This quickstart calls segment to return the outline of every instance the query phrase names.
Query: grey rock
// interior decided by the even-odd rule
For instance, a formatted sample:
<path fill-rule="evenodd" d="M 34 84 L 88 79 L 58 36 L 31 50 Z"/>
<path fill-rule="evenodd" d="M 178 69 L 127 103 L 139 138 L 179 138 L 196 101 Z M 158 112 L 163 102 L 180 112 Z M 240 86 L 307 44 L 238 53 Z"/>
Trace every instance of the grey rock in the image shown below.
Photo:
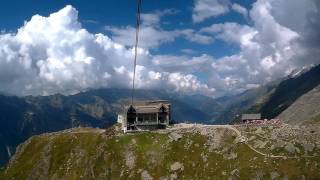
<path fill-rule="evenodd" d="M 126 151 L 125 154 L 125 160 L 126 166 L 130 169 L 134 168 L 135 164 L 135 157 L 132 151 Z"/>
<path fill-rule="evenodd" d="M 243 143 L 247 141 L 247 138 L 243 136 L 237 136 L 237 137 L 234 141 L 234 143 L 238 144 L 239 143 Z"/>
<path fill-rule="evenodd" d="M 222 174 L 224 176 L 228 175 L 227 174 L 227 172 L 226 171 L 222 171 L 221 175 Z"/>
<path fill-rule="evenodd" d="M 170 167 L 171 171 L 185 170 L 184 169 L 183 163 L 182 165 L 180 162 L 177 162 L 173 163 Z"/>
<path fill-rule="evenodd" d="M 170 180 L 174 180 L 179 178 L 178 177 L 176 173 L 174 173 L 170 175 Z"/>
<path fill-rule="evenodd" d="M 170 140 L 173 141 L 177 141 L 181 139 L 183 137 L 181 135 L 175 132 L 171 132 L 169 135 Z"/>
<path fill-rule="evenodd" d="M 254 147 L 256 148 L 260 148 L 260 149 L 264 148 L 267 144 L 269 142 L 265 141 L 266 142 L 259 140 L 255 140 L 254 143 Z"/>
<path fill-rule="evenodd" d="M 144 170 L 141 174 L 141 179 L 144 180 L 153 180 L 153 177 L 147 172 L 149 171 Z"/>
<path fill-rule="evenodd" d="M 264 132 L 260 126 L 255 132 L 255 133 L 259 134 L 263 134 Z"/>
<path fill-rule="evenodd" d="M 256 176 L 252 179 L 257 180 L 262 180 L 264 175 L 266 174 L 262 171 L 258 171 L 257 173 L 256 171 Z"/>
<path fill-rule="evenodd" d="M 208 160 L 207 154 L 206 156 L 204 153 L 201 153 L 201 155 L 203 162 L 207 162 Z"/>
<path fill-rule="evenodd" d="M 256 136 L 251 136 L 248 141 L 251 141 L 256 139 Z"/>
<path fill-rule="evenodd" d="M 307 143 L 303 143 L 304 150 L 306 153 L 311 152 L 314 150 L 315 146 L 314 144 Z"/>
<path fill-rule="evenodd" d="M 273 180 L 279 177 L 280 177 L 279 173 L 274 171 L 275 172 L 271 172 L 270 175 L 271 180 Z"/>
<path fill-rule="evenodd" d="M 233 177 L 234 176 L 239 177 L 240 175 L 240 171 L 237 169 L 232 170 L 230 173 Z"/>
<path fill-rule="evenodd" d="M 237 178 L 233 176 L 229 176 L 228 179 L 229 180 L 237 180 Z"/>
<path fill-rule="evenodd" d="M 284 148 L 285 148 L 286 151 L 292 154 L 295 153 L 296 149 L 296 147 L 292 144 L 293 143 L 287 142 Z"/>

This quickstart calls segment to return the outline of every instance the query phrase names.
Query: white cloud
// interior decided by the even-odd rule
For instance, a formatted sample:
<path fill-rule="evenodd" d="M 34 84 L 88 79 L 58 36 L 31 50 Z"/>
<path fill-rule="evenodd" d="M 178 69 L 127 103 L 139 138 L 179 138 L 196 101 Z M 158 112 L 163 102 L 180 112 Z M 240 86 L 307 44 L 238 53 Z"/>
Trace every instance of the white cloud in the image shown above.
<path fill-rule="evenodd" d="M 248 12 L 246 8 L 236 3 L 233 3 L 231 7 L 235 12 L 237 12 L 242 15 L 246 18 L 248 17 Z"/>
<path fill-rule="evenodd" d="M 139 47 L 146 48 L 144 49 L 156 48 L 160 46 L 162 44 L 172 42 L 179 36 L 180 36 L 178 32 L 174 31 L 167 31 L 160 28 L 156 26 L 145 26 L 143 23 L 140 28 L 139 41 Z M 112 34 L 112 38 L 115 42 L 128 46 L 133 46 L 135 42 L 135 36 L 136 30 L 135 28 L 131 26 L 121 27 L 114 27 L 109 26 L 105 27 L 106 30 L 111 32 Z M 152 23 L 148 21 L 148 25 L 152 25 Z"/>
<path fill-rule="evenodd" d="M 172 42 L 178 37 L 181 36 L 180 32 L 174 30 L 170 31 L 162 29 L 161 26 L 161 17 L 168 15 L 172 15 L 178 13 L 179 11 L 175 9 L 166 9 L 161 11 L 158 10 L 152 13 L 145 13 L 141 14 L 141 22 L 139 31 L 139 47 L 147 49 L 159 47 L 161 44 Z M 123 45 L 128 46 L 133 46 L 135 42 L 136 27 L 130 26 L 117 27 L 115 26 L 105 26 L 105 30 L 111 32 L 112 36 L 111 35 L 112 40 Z"/>
<path fill-rule="evenodd" d="M 183 53 L 188 54 L 196 54 L 194 53 L 198 52 L 193 49 L 186 48 L 184 49 L 179 50 Z"/>
<path fill-rule="evenodd" d="M 78 13 L 76 9 L 71 6 L 66 7 L 48 17 L 44 17 L 39 15 L 35 15 L 20 28 L 17 33 L 7 34 L 5 33 L 0 35 L 0 91 L 12 94 L 21 95 L 47 95 L 55 93 L 71 94 L 91 88 L 109 87 L 130 88 L 131 86 L 132 75 L 133 49 L 124 46 L 113 41 L 105 35 L 101 34 L 92 34 L 82 27 L 78 20 Z M 180 70 L 169 72 L 163 71 L 154 64 L 153 57 L 146 49 L 139 49 L 137 71 L 137 88 L 163 88 L 169 90 L 177 90 L 185 92 L 193 92 L 212 93 L 212 90 L 201 82 L 193 75 L 187 72 L 176 72 Z"/>
<path fill-rule="evenodd" d="M 192 29 L 184 29 L 164 30 L 161 26 L 161 17 L 168 15 L 176 14 L 178 11 L 174 9 L 167 9 L 162 11 L 156 11 L 152 13 L 145 13 L 141 15 L 142 22 L 140 26 L 139 41 L 139 46 L 146 49 L 154 49 L 159 47 L 160 45 L 173 42 L 176 38 L 180 37 L 184 38 L 189 41 L 201 44 L 209 44 L 213 42 L 213 37 L 202 34 Z M 120 27 L 110 26 L 106 26 L 104 30 L 110 31 L 112 35 L 111 38 L 116 42 L 128 46 L 133 46 L 135 42 L 135 35 L 136 31 L 135 27 L 131 26 Z"/>
<path fill-rule="evenodd" d="M 193 8 L 193 12 L 192 16 L 193 22 L 198 23 L 204 21 L 204 20 L 212 17 L 216 17 L 218 16 L 226 13 L 229 12 L 228 1 L 226 0 L 195 0 L 195 4 Z"/>
<path fill-rule="evenodd" d="M 249 13 L 250 26 L 231 22 L 226 22 L 204 27 L 199 31 L 191 29 L 164 30 L 161 26 L 161 15 L 170 13 L 160 11 L 142 16 L 143 20 L 138 58 L 137 75 L 137 88 L 159 88 L 189 93 L 200 93 L 210 95 L 221 95 L 227 92 L 231 93 L 240 92 L 248 88 L 257 87 L 261 84 L 287 75 L 292 69 L 302 67 L 309 64 L 318 64 L 320 53 L 320 35 L 319 31 L 320 3 L 315 0 L 305 1 L 293 0 L 289 6 L 285 0 L 258 0 L 253 5 Z M 123 27 L 107 27 L 114 34 L 110 38 L 103 34 L 92 34 L 82 27 L 78 19 L 78 12 L 72 6 L 67 6 L 61 10 L 46 17 L 35 15 L 28 21 L 15 33 L 1 32 L 0 37 L 0 91 L 19 95 L 38 94 L 44 95 L 58 93 L 70 94 L 92 88 L 109 87 L 130 88 L 132 79 L 133 51 L 132 47 L 134 40 L 135 29 L 131 26 Z M 178 37 L 182 37 L 192 42 L 207 44 L 213 43 L 217 40 L 221 40 L 239 47 L 239 52 L 216 59 L 208 55 L 190 56 L 193 50 L 189 49 L 181 50 L 185 55 L 152 55 L 148 49 L 157 48 L 162 44 L 173 42 Z M 216 15 L 201 15 L 194 10 L 193 15 L 199 16 L 194 20 L 199 22 Z M 196 1 L 196 3 L 219 3 L 229 5 L 224 1 Z M 293 14 L 289 10 L 298 9 L 302 9 Z"/>
<path fill-rule="evenodd" d="M 179 73 L 173 73 L 169 74 L 168 81 L 170 85 L 171 83 L 174 87 L 176 92 L 177 91 L 188 93 L 191 93 L 196 91 L 202 93 L 202 94 L 211 95 L 215 92 L 215 89 L 213 88 L 209 88 L 208 85 L 204 84 L 203 84 L 198 80 L 196 76 L 192 75 L 193 74 L 184 75 L 178 72 Z"/>
<path fill-rule="evenodd" d="M 242 45 L 246 45 L 246 46 L 253 43 L 252 38 L 257 34 L 257 30 L 254 28 L 246 25 L 242 25 L 232 22 L 226 22 L 228 23 L 214 24 L 212 25 L 201 29 L 200 32 L 215 35 L 215 38 L 224 40 L 224 41 L 232 43 L 236 43 Z"/>
<path fill-rule="evenodd" d="M 220 39 L 228 43 L 232 43 L 239 46 L 240 50 L 239 53 L 221 58 L 212 63 L 212 71 L 211 78 L 208 83 L 209 87 L 215 87 L 218 92 L 222 90 L 233 92 L 250 88 L 287 75 L 294 69 L 310 64 L 319 64 L 320 60 L 317 58 L 320 53 L 320 43 L 307 38 L 311 36 L 315 39 L 320 39 L 320 32 L 315 30 L 319 25 L 318 21 L 311 21 L 320 15 L 320 3 L 314 3 L 317 1 L 293 1 L 288 7 L 286 1 L 282 0 L 273 1 L 271 0 L 258 0 L 253 4 L 253 8 L 250 11 L 250 15 L 253 25 L 241 25 L 237 23 L 231 22 L 216 24 L 201 29 L 202 33 L 213 35 L 216 39 Z M 295 20 L 292 19 L 291 14 L 287 9 L 295 9 L 299 11 L 300 7 L 304 7 L 300 12 L 294 13 Z"/>
<path fill-rule="evenodd" d="M 239 52 L 232 55 L 226 56 L 216 59 L 206 55 L 198 57 L 170 56 L 166 55 L 158 56 L 154 56 L 154 61 L 159 68 L 159 72 L 163 71 L 173 73 L 178 69 L 185 74 L 196 74 L 200 72 L 205 75 L 204 81 L 208 89 L 214 88 L 215 95 L 219 95 L 228 92 L 234 93 L 242 91 L 249 88 L 253 88 L 270 81 L 287 75 L 293 69 L 301 67 L 310 64 L 319 64 L 320 46 L 320 34 L 318 30 L 320 25 L 317 20 L 320 16 L 320 3 L 314 0 L 309 2 L 294 0 L 289 6 L 285 0 L 259 0 L 252 4 L 249 17 L 247 10 L 235 4 L 232 5 L 233 10 L 243 14 L 250 20 L 251 25 L 240 24 L 233 22 L 226 22 L 218 24 L 214 24 L 208 27 L 203 27 L 199 32 L 191 29 L 180 30 L 184 37 L 190 41 L 197 41 L 198 43 L 207 44 L 214 42 L 214 40 L 221 40 L 239 46 Z M 195 1 L 195 6 L 193 13 L 194 22 L 200 22 L 208 18 L 215 17 L 222 14 L 200 14 L 200 9 L 204 9 L 212 7 L 207 4 L 207 6 L 202 6 L 206 3 L 220 3 L 228 8 L 229 4 L 225 1 Z M 197 5 L 202 3 L 202 5 L 196 10 Z M 298 11 L 292 15 L 292 10 Z"/>
<path fill-rule="evenodd" d="M 165 9 L 161 11 L 158 10 L 152 13 L 142 13 L 141 16 L 142 23 L 146 26 L 159 26 L 161 22 L 160 21 L 161 17 L 168 15 L 173 15 L 179 13 L 179 10 L 175 9 Z"/>
<path fill-rule="evenodd" d="M 159 68 L 160 68 L 161 71 L 169 72 L 173 72 L 172 73 L 177 71 L 177 68 L 180 72 L 187 73 L 193 73 L 200 72 L 207 73 L 210 69 L 207 68 L 210 67 L 213 60 L 210 56 L 204 55 L 193 57 L 183 56 L 163 55 L 156 55 L 158 56 L 154 56 L 153 61 L 155 66 Z"/>
<path fill-rule="evenodd" d="M 195 31 L 196 30 L 188 29 L 183 29 L 185 30 L 175 31 L 179 34 L 185 37 L 185 39 L 191 42 L 193 42 L 201 44 L 209 44 L 213 42 L 215 40 L 210 36 L 208 36 Z"/>

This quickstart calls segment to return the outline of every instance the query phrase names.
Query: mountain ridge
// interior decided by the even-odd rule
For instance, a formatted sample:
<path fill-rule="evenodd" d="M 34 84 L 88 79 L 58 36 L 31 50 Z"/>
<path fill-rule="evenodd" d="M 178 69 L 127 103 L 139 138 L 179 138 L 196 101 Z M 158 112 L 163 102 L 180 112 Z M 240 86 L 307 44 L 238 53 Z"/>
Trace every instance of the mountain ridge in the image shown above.
<path fill-rule="evenodd" d="M 48 96 L 30 96 L 24 97 L 6 96 L 0 95 L 0 165 L 5 164 L 9 160 L 9 155 L 14 153 L 16 146 L 30 136 L 43 133 L 56 131 L 79 126 L 98 127 L 102 128 L 110 126 L 116 122 L 117 114 L 122 108 L 124 104 L 130 101 L 131 95 L 131 91 L 127 89 L 98 89 L 67 96 L 59 94 Z M 320 65 L 312 67 L 309 71 L 304 72 L 298 76 L 280 79 L 254 89 L 251 89 L 237 95 L 222 97 L 214 99 L 200 95 L 187 95 L 176 93 L 170 93 L 159 90 L 137 90 L 135 93 L 136 100 L 157 99 L 166 99 L 172 102 L 173 116 L 173 120 L 177 122 L 186 122 L 212 124 L 227 124 L 233 121 L 239 120 L 242 113 L 262 113 L 263 118 L 274 118 L 290 106 L 300 97 L 307 93 L 320 83 Z M 280 102 L 277 97 L 282 97 Z M 280 103 L 284 105 L 279 108 Z"/>
<path fill-rule="evenodd" d="M 319 110 L 320 108 L 320 85 L 319 85 L 307 93 L 306 93 L 300 97 L 290 106 L 280 114 L 277 118 L 278 118 L 284 121 L 284 122 L 296 125 L 303 125 L 301 124 L 307 125 L 310 123 L 316 126 L 315 122 L 319 120 L 320 114 Z"/>
<path fill-rule="evenodd" d="M 82 126 L 106 128 L 117 122 L 117 113 L 121 111 L 124 104 L 130 101 L 131 94 L 131 90 L 111 89 L 100 89 L 80 93 L 74 95 L 66 96 L 59 94 L 48 96 L 29 96 L 25 97 L 5 96 L 0 95 L 0 141 L 0 165 L 3 165 L 9 158 L 9 154 L 14 152 L 16 146 L 30 136 L 48 132 L 52 132 L 74 127 Z M 218 106 L 214 101 L 209 98 L 200 98 L 198 95 L 197 99 L 190 96 L 171 94 L 161 91 L 137 90 L 135 94 L 136 100 L 153 99 L 169 99 L 173 105 L 174 121 L 203 122 L 210 122 L 211 118 L 210 113 L 202 111 L 201 106 L 196 107 L 189 102 L 200 103 L 204 99 L 207 104 L 213 104 L 213 106 Z M 9 146 L 10 153 L 6 152 Z"/>
<path fill-rule="evenodd" d="M 209 177 L 216 179 L 253 178 L 267 179 L 280 178 L 288 178 L 299 179 L 303 178 L 312 179 L 320 176 L 320 165 L 316 163 L 320 160 L 320 147 L 319 136 L 308 131 L 287 126 L 251 127 L 224 125 L 218 126 L 214 125 L 210 126 L 190 124 L 178 124 L 168 129 L 149 132 L 143 132 L 131 134 L 123 134 L 117 124 L 108 129 L 78 128 L 52 133 L 48 133 L 31 137 L 24 143 L 20 145 L 16 153 L 0 176 L 3 180 L 13 177 L 17 179 L 107 179 L 203 179 Z"/>

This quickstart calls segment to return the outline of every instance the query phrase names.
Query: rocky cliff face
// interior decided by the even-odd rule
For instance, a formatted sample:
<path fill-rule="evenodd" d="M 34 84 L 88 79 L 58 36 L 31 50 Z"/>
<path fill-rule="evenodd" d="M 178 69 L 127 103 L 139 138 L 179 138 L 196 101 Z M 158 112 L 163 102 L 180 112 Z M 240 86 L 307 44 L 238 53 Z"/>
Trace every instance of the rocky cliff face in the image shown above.
<path fill-rule="evenodd" d="M 279 117 L 284 119 L 285 122 L 296 122 L 298 117 L 301 121 L 306 120 L 311 117 L 308 113 L 297 113 L 293 111 L 302 112 L 302 111 L 297 111 L 298 106 L 302 107 L 301 104 L 303 103 L 307 103 L 317 104 L 318 99 L 314 99 L 311 103 L 310 99 L 317 96 L 313 92 L 318 90 L 316 87 L 320 85 L 320 65 L 312 66 L 313 67 L 304 68 L 287 77 L 287 78 L 269 83 L 258 88 L 249 90 L 239 95 L 233 100 L 231 98 L 232 105 L 227 111 L 230 117 L 228 119 L 232 119 L 238 120 L 235 114 L 248 113 L 261 113 L 263 118 L 267 118 L 267 119 Z M 310 112 L 314 115 L 320 112 L 318 107 L 317 111 L 314 107 L 308 105 L 303 107 L 304 112 Z M 300 99 L 300 101 L 295 105 L 293 104 Z M 312 95 L 306 95 L 312 91 Z M 233 101 L 239 99 L 241 100 L 238 102 Z M 291 116 L 294 119 L 290 120 Z M 283 116 L 279 114 L 284 113 Z M 293 105 L 292 109 L 290 107 Z M 288 107 L 288 111 L 286 111 Z M 311 90 L 316 89 L 313 91 Z"/>
<path fill-rule="evenodd" d="M 289 77 L 289 78 L 281 82 L 278 86 L 275 91 L 270 97 L 264 104 L 261 108 L 260 111 L 264 117 L 268 118 L 272 118 L 276 117 L 295 102 L 299 98 L 313 89 L 319 85 L 320 85 L 320 65 L 319 65 L 312 68 L 308 71 L 303 73 L 298 76 Z"/>
<path fill-rule="evenodd" d="M 216 126 L 211 126 L 180 124 L 169 129 L 150 132 L 144 132 L 132 134 L 122 134 L 117 125 L 106 130 L 85 128 L 71 129 L 59 132 L 34 136 L 21 145 L 0 177 L 4 179 L 129 179 L 205 179 L 209 177 L 213 179 L 274 179 L 279 178 L 302 179 L 314 179 L 320 177 L 320 149 L 319 134 L 315 134 L 314 130 L 297 128 L 288 126 L 266 127 Z"/>
<path fill-rule="evenodd" d="M 292 124 L 300 125 L 302 124 L 306 125 L 308 124 L 312 124 L 316 123 L 320 121 L 320 86 L 317 86 L 317 87 L 305 94 L 299 98 L 288 108 L 277 117 L 287 123 Z"/>

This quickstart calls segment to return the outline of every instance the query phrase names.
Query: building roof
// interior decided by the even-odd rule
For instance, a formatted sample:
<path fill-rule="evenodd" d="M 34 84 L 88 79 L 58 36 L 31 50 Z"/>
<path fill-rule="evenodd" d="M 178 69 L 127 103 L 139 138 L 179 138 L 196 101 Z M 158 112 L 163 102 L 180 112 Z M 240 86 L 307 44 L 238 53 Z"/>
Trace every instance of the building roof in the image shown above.
<path fill-rule="evenodd" d="M 242 114 L 242 118 L 240 119 L 245 120 L 252 120 L 261 119 L 261 114 Z"/>
<path fill-rule="evenodd" d="M 165 104 L 169 104 L 171 103 L 167 100 L 148 100 L 144 101 L 135 101 L 133 102 L 133 106 L 143 106 L 158 105 Z"/>
<path fill-rule="evenodd" d="M 153 100 L 149 101 L 134 101 L 133 106 L 134 110 L 135 108 L 136 113 L 155 113 L 159 112 L 160 108 L 163 106 L 167 108 L 168 108 L 168 105 L 170 105 L 169 101 L 165 100 Z M 129 105 L 128 105 L 126 109 L 127 109 L 131 106 Z"/>
<path fill-rule="evenodd" d="M 161 107 L 151 106 L 137 106 L 136 108 L 135 106 L 136 113 L 155 113 L 159 112 L 159 108 Z"/>

